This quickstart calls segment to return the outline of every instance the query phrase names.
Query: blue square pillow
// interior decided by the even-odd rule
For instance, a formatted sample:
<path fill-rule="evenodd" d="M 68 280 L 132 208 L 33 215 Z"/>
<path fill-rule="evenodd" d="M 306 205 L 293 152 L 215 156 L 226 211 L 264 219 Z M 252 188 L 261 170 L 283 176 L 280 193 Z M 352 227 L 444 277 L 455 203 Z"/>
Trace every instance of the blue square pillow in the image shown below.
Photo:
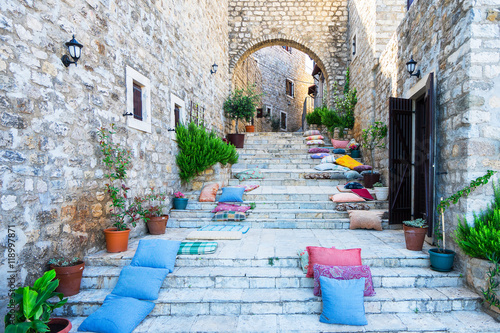
<path fill-rule="evenodd" d="M 121 271 L 118 282 L 112 292 L 112 294 L 125 297 L 130 297 L 145 300 L 156 300 L 160 289 L 166 276 L 167 276 L 170 270 L 166 269 L 133 266 L 126 266 Z"/>
<path fill-rule="evenodd" d="M 331 324 L 335 324 L 354 325 L 359 326 L 368 324 L 365 314 L 364 299 L 364 294 L 365 278 L 346 280 L 339 280 L 320 276 L 320 282 L 323 304 L 323 310 L 320 318 L 320 322 Z"/>
<path fill-rule="evenodd" d="M 103 304 L 98 310 L 93 313 L 79 326 L 78 330 L 88 332 L 111 333 L 131 333 L 153 309 L 155 305 L 153 302 L 138 300 L 133 298 L 123 297 L 110 294 L 106 298 Z"/>
<path fill-rule="evenodd" d="M 140 240 L 137 250 L 131 262 L 131 266 L 136 266 L 156 268 L 165 268 L 172 272 L 173 272 L 177 254 L 181 242 L 177 241 L 157 239 L 153 239 L 149 240 Z"/>
<path fill-rule="evenodd" d="M 335 149 L 333 149 L 333 153 L 336 154 L 344 154 L 346 153 L 345 149 L 337 148 Z"/>
<path fill-rule="evenodd" d="M 223 187 L 225 188 L 222 188 L 222 194 L 218 201 L 221 202 L 243 202 L 242 198 L 245 188 L 241 187 L 242 188 Z"/>

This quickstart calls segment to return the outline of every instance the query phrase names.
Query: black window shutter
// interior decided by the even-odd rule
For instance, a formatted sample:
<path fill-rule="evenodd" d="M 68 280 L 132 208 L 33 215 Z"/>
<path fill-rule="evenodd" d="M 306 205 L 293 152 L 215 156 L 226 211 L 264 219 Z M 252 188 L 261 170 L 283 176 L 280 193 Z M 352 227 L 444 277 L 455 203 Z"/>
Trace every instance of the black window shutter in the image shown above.
<path fill-rule="evenodd" d="M 134 83 L 133 88 L 133 101 L 134 115 L 134 119 L 143 120 L 142 109 L 142 88 L 138 85 Z"/>

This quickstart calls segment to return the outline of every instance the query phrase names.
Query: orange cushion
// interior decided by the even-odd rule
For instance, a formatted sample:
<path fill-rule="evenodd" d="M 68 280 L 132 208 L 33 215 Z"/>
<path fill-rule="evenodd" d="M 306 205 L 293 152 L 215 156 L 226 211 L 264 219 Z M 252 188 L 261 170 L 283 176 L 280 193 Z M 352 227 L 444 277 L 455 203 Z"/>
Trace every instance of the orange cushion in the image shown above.
<path fill-rule="evenodd" d="M 366 201 L 366 200 L 353 193 L 341 193 L 337 194 L 334 194 L 330 199 L 334 202 L 340 203 L 351 202 L 362 202 Z"/>
<path fill-rule="evenodd" d="M 343 157 L 337 158 L 335 162 L 340 165 L 346 167 L 350 168 L 351 170 L 358 166 L 364 165 L 351 157 L 347 155 L 344 155 Z"/>
<path fill-rule="evenodd" d="M 382 216 L 384 213 L 384 211 L 378 210 L 371 210 L 367 211 L 359 210 L 349 210 L 350 225 L 350 229 L 374 229 L 382 232 L 382 225 L 381 227 L 382 220 Z"/>
<path fill-rule="evenodd" d="M 345 149 L 347 146 L 349 142 L 348 140 L 346 141 L 341 140 L 337 140 L 331 139 L 332 144 L 334 148 L 338 148 Z"/>
<path fill-rule="evenodd" d="M 202 190 L 199 198 L 199 202 L 215 202 L 216 195 L 218 190 L 219 190 L 219 184 L 215 183 L 216 184 L 210 184 L 205 186 Z"/>
<path fill-rule="evenodd" d="M 318 264 L 332 266 L 357 266 L 362 265 L 361 256 L 361 248 L 349 249 L 344 249 L 346 250 L 331 248 L 327 248 L 312 246 L 308 246 L 307 249 L 309 256 L 309 265 L 306 277 L 313 277 L 314 275 L 313 268 L 314 264 Z"/>

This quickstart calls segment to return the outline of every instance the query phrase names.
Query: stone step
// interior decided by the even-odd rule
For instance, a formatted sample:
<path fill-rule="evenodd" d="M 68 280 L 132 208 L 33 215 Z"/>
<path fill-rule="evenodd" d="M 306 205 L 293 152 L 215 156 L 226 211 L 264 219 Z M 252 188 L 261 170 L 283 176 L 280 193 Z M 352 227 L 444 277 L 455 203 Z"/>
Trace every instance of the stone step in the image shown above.
<path fill-rule="evenodd" d="M 252 155 L 263 154 L 281 154 L 285 157 L 291 154 L 308 154 L 309 149 L 313 147 L 305 145 L 298 145 L 294 147 L 284 147 L 278 146 L 272 147 L 256 146 L 249 147 L 238 149 L 238 154 L 243 154 L 247 155 L 252 154 Z M 333 147 L 321 146 L 323 148 L 333 149 Z"/>
<path fill-rule="evenodd" d="M 245 202 L 266 201 L 283 201 L 287 200 L 294 201 L 327 201 L 332 194 L 339 193 L 332 190 L 325 186 L 325 189 L 318 193 L 315 193 L 312 189 L 310 193 L 292 193 L 288 192 L 280 193 L 257 193 L 257 191 L 251 191 L 244 194 L 243 198 Z M 186 195 L 186 197 L 192 200 L 198 200 L 199 196 L 194 194 L 192 195 Z M 220 196 L 216 196 L 216 201 L 218 200 Z"/>
<path fill-rule="evenodd" d="M 237 163 L 232 166 L 232 170 L 233 174 L 243 171 L 247 169 L 252 169 L 256 168 L 263 169 L 312 169 L 321 163 L 319 160 L 288 162 L 290 163 L 276 163 L 271 159 L 267 159 L 267 162 L 257 163 L 252 162 L 246 163 Z"/>
<path fill-rule="evenodd" d="M 256 200 L 252 201 L 246 200 L 240 205 L 248 205 L 251 203 L 255 203 L 257 209 L 280 209 L 278 210 L 287 209 L 328 209 L 333 211 L 338 204 L 328 200 L 309 201 L 305 200 L 287 200 L 265 201 Z M 198 197 L 195 198 L 197 199 L 189 200 L 186 210 L 179 210 L 171 209 L 170 213 L 177 212 L 187 212 L 190 210 L 201 210 L 212 211 L 217 206 L 218 202 L 198 202 Z M 374 201 L 367 201 L 363 203 L 367 205 L 372 209 L 388 209 L 388 201 Z"/>
<path fill-rule="evenodd" d="M 286 219 L 246 219 L 245 221 L 237 222 L 226 222 L 227 223 L 248 226 L 255 229 L 349 229 L 350 223 L 348 218 L 342 219 Z M 216 222 L 209 218 L 189 218 L 185 219 L 169 219 L 168 224 L 168 228 L 198 228 L 209 225 L 218 225 L 225 222 Z M 401 226 L 397 226 L 393 227 L 389 225 L 388 220 L 382 220 L 382 229 L 401 229 Z"/>
<path fill-rule="evenodd" d="M 499 324 L 486 314 L 478 311 L 453 311 L 442 313 L 417 313 L 367 314 L 368 325 L 363 326 L 332 325 L 319 322 L 319 316 L 315 314 L 295 315 L 291 316 L 287 314 L 273 315 L 224 315 L 216 316 L 195 314 L 191 315 L 165 316 L 149 316 L 135 329 L 133 333 L 154 332 L 209 332 L 279 332 L 302 333 L 325 332 L 350 333 L 358 332 L 371 333 L 377 332 L 394 333 L 400 332 L 425 333 L 448 332 L 448 333 L 499 332 Z M 86 317 L 70 317 L 73 327 L 70 333 L 78 332 L 78 327 Z"/>
<path fill-rule="evenodd" d="M 172 288 L 160 290 L 158 299 L 153 301 L 156 305 L 149 317 L 168 315 L 175 316 L 188 314 L 195 315 L 220 315 L 289 314 L 320 314 L 322 309 L 322 301 L 321 297 L 314 296 L 312 288 L 267 289 L 263 288 L 251 289 L 240 288 L 228 289 L 211 289 L 191 287 L 182 289 Z M 444 313 L 456 310 L 463 310 L 470 311 L 479 309 L 481 297 L 465 288 L 387 288 L 379 289 L 375 288 L 377 295 L 364 298 L 366 314 L 388 313 Z M 78 294 L 69 298 L 67 303 L 54 313 L 59 316 L 75 315 L 80 316 L 87 316 L 94 312 L 98 309 L 112 289 L 104 289 L 93 292 L 83 290 Z"/>
<path fill-rule="evenodd" d="M 247 184 L 252 185 L 254 184 L 262 186 L 332 186 L 343 185 L 347 183 L 347 179 L 307 179 L 303 178 L 299 179 L 277 179 L 273 178 L 257 179 L 250 179 L 242 181 L 233 178 L 229 180 L 228 186 L 233 186 Z M 316 171 L 319 173 L 321 171 Z"/>
<path fill-rule="evenodd" d="M 168 275 L 161 288 L 182 288 L 237 289 L 253 288 L 262 289 L 277 289 L 312 288 L 314 282 L 312 278 L 307 278 L 299 267 L 284 267 L 270 266 L 268 261 L 268 267 L 176 267 L 173 273 Z M 391 268 L 383 267 L 371 267 L 373 284 L 378 292 L 388 288 L 421 288 L 462 287 L 463 279 L 460 274 L 455 272 L 445 273 L 434 272 L 428 268 L 414 267 Z M 116 284 L 122 267 L 98 266 L 89 266 L 84 269 L 81 286 L 82 290 L 112 289 Z"/>
<path fill-rule="evenodd" d="M 323 172 L 334 173 L 330 171 L 319 171 L 312 168 L 307 169 L 263 169 L 259 170 L 263 173 L 264 179 L 268 178 L 273 179 L 280 179 L 284 180 L 289 179 L 304 179 L 304 175 L 312 173 L 316 173 Z M 232 170 L 233 179 L 234 177 L 238 173 L 243 170 L 239 169 L 237 170 Z M 338 173 L 340 172 L 335 172 Z"/>
<path fill-rule="evenodd" d="M 278 210 L 274 209 L 268 209 L 260 207 L 255 207 L 257 208 L 247 211 L 247 219 L 244 221 L 257 221 L 260 219 L 316 219 L 328 219 L 347 218 L 349 214 L 345 211 L 337 211 L 329 209 L 282 209 Z M 184 211 L 172 210 L 169 215 L 169 219 L 207 218 L 211 219 L 214 215 L 211 211 L 201 210 L 186 210 Z"/>

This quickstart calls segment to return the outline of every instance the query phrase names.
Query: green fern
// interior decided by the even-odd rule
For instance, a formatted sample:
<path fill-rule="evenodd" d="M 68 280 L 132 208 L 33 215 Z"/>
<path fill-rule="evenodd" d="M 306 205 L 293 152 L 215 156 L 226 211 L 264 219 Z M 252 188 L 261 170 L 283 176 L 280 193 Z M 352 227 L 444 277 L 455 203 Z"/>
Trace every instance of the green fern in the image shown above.
<path fill-rule="evenodd" d="M 176 162 L 179 167 L 181 180 L 188 182 L 202 172 L 219 162 L 223 165 L 238 163 L 238 154 L 234 145 L 228 145 L 213 132 L 209 132 L 202 126 L 198 126 L 194 123 L 190 123 L 187 128 L 180 124 L 176 129 L 176 140 L 180 151 L 176 158 Z"/>

